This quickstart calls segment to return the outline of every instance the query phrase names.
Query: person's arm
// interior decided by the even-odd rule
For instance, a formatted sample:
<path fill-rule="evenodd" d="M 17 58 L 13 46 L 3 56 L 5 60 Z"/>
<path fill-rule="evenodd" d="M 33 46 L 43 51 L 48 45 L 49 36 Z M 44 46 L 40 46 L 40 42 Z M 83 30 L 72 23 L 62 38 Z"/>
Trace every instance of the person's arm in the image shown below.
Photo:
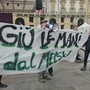
<path fill-rule="evenodd" d="M 85 47 L 87 42 L 87 40 L 83 45 L 82 47 Z"/>
<path fill-rule="evenodd" d="M 85 47 L 87 43 L 90 38 L 90 34 L 87 40 L 83 45 L 83 47 Z"/>

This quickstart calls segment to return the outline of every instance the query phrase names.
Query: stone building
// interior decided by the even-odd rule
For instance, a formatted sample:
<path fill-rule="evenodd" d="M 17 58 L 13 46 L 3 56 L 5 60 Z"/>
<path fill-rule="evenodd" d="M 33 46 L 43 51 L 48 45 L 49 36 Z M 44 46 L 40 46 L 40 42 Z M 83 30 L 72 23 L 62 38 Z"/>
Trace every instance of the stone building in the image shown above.
<path fill-rule="evenodd" d="M 36 7 L 36 0 L 0 0 L 0 13 L 11 13 L 11 15 L 12 13 L 13 23 L 18 24 L 20 22 L 25 25 L 36 26 L 39 24 L 42 19 L 46 19 L 51 23 L 55 21 L 55 22 L 59 24 L 59 28 L 62 29 L 68 29 L 72 28 L 73 25 L 76 24 L 79 26 L 83 24 L 85 22 L 90 23 L 90 0 L 42 0 L 42 10 L 36 10 L 35 5 Z"/>

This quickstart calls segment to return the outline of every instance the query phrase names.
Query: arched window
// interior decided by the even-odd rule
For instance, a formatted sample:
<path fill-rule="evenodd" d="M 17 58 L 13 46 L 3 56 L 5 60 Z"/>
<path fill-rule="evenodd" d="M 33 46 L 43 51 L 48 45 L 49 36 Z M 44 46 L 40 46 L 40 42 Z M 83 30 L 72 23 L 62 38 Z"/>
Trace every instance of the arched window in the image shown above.
<path fill-rule="evenodd" d="M 49 21 L 49 23 L 53 25 L 56 24 L 56 19 L 55 18 L 51 18 Z"/>
<path fill-rule="evenodd" d="M 82 18 L 81 17 L 78 21 L 78 26 L 80 26 L 84 23 L 84 19 Z"/>
<path fill-rule="evenodd" d="M 25 25 L 25 22 L 23 18 L 18 18 L 15 20 L 15 24 L 21 25 Z"/>

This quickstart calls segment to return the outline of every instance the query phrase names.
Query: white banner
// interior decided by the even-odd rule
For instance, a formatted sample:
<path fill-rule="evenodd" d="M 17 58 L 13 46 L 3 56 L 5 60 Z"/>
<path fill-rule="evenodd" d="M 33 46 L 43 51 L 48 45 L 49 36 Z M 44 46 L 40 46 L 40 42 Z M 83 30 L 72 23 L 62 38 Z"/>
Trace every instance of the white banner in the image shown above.
<path fill-rule="evenodd" d="M 67 60 L 73 62 L 75 59 L 77 52 L 78 49 L 81 48 L 84 43 L 87 39 L 88 38 L 88 34 L 84 32 L 79 31 L 65 30 L 58 30 L 57 32 L 53 32 L 53 31 L 48 29 L 42 30 L 43 29 L 32 28 L 28 26 L 23 26 L 11 24 L 0 23 L 0 74 L 3 75 L 13 74 L 30 73 L 36 73 L 44 70 L 58 63 L 63 60 Z"/>

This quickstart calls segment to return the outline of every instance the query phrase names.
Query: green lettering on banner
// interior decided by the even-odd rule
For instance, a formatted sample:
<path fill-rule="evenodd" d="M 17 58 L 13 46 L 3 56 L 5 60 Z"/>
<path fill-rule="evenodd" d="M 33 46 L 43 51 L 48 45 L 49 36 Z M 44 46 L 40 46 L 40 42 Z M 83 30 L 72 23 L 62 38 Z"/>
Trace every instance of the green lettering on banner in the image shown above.
<path fill-rule="evenodd" d="M 15 53 L 15 61 L 14 62 L 10 61 L 6 62 L 3 67 L 5 70 L 19 70 L 19 71 L 27 69 L 34 68 L 37 66 L 35 65 L 33 65 L 33 61 L 35 56 L 35 52 L 33 52 L 30 60 L 30 66 L 27 67 L 26 63 L 28 62 L 24 61 L 20 61 L 18 60 L 19 54 L 20 53 Z"/>
<path fill-rule="evenodd" d="M 53 58 L 52 55 L 52 53 L 49 54 L 49 57 L 52 57 L 52 60 L 51 58 L 47 59 L 47 67 L 46 65 L 47 68 L 51 65 L 59 61 L 63 58 L 67 57 L 72 51 L 65 52 L 67 51 L 57 52 L 57 50 L 54 54 Z"/>
<path fill-rule="evenodd" d="M 32 62 L 33 64 L 33 58 L 34 60 L 35 53 L 32 53 L 32 56 L 30 62 L 30 66 L 28 68 L 26 65 L 26 61 L 22 61 L 17 64 L 17 69 L 20 71 L 25 69 L 34 68 L 37 66 L 35 65 L 33 66 Z M 23 67 L 22 65 L 23 63 Z"/>
<path fill-rule="evenodd" d="M 48 44 L 49 46 L 50 42 L 55 40 L 54 36 L 53 38 L 51 34 L 52 33 L 54 32 L 52 30 L 48 31 L 48 33 L 47 38 L 45 43 L 45 32 L 44 30 L 41 34 L 41 44 L 40 48 L 43 49 L 48 49 Z"/>
<path fill-rule="evenodd" d="M 43 54 L 41 58 L 40 65 L 39 63 L 38 70 L 40 68 L 43 62 L 43 60 L 48 59 L 49 59 L 49 55 L 50 51 L 48 52 Z"/>
<path fill-rule="evenodd" d="M 61 59 L 66 57 L 69 56 L 72 51 L 71 49 L 70 51 L 65 52 L 67 51 L 57 52 L 57 51 L 54 53 L 50 52 L 50 51 L 46 53 L 43 54 L 40 61 L 38 68 L 39 70 L 42 66 L 44 61 L 46 61 L 46 68 L 47 68 L 51 65 L 61 60 Z"/>
<path fill-rule="evenodd" d="M 15 61 L 14 62 L 10 61 L 6 62 L 3 67 L 5 70 L 16 70 L 16 65 L 18 61 L 18 59 L 19 53 L 15 53 Z"/>
<path fill-rule="evenodd" d="M 13 32 L 13 31 L 16 31 L 18 29 L 17 26 L 14 25 L 4 25 L 4 26 L 0 27 L 0 40 L 2 44 L 1 45 L 5 47 L 14 47 L 17 46 L 18 48 L 24 48 L 25 50 L 29 50 L 33 48 L 32 46 L 34 41 L 34 37 L 35 35 L 34 34 L 36 33 L 34 31 L 36 30 L 32 29 L 30 27 L 28 28 L 27 26 L 25 29 L 28 30 L 28 32 L 30 35 L 28 35 L 30 37 L 31 40 L 29 40 L 29 44 L 28 45 L 26 44 L 26 39 L 25 39 L 27 35 L 27 33 L 25 32 L 23 33 L 22 30 L 20 30 L 18 33 Z M 8 29 L 9 30 L 9 29 L 12 29 L 12 31 L 11 32 L 6 32 L 6 35 L 3 33 L 5 29 L 5 30 Z M 21 28 L 20 29 L 21 29 Z"/>
<path fill-rule="evenodd" d="M 67 32 L 63 32 L 65 33 L 59 33 L 58 38 L 56 41 L 55 46 L 53 47 L 58 48 L 58 46 L 61 40 L 62 42 L 62 46 L 59 47 L 61 48 L 65 48 L 65 47 L 69 48 L 73 46 L 78 47 L 79 47 L 78 43 L 81 39 L 81 37 L 82 37 L 80 33 L 76 33 L 74 36 L 71 32 L 68 36 L 67 38 Z"/>

